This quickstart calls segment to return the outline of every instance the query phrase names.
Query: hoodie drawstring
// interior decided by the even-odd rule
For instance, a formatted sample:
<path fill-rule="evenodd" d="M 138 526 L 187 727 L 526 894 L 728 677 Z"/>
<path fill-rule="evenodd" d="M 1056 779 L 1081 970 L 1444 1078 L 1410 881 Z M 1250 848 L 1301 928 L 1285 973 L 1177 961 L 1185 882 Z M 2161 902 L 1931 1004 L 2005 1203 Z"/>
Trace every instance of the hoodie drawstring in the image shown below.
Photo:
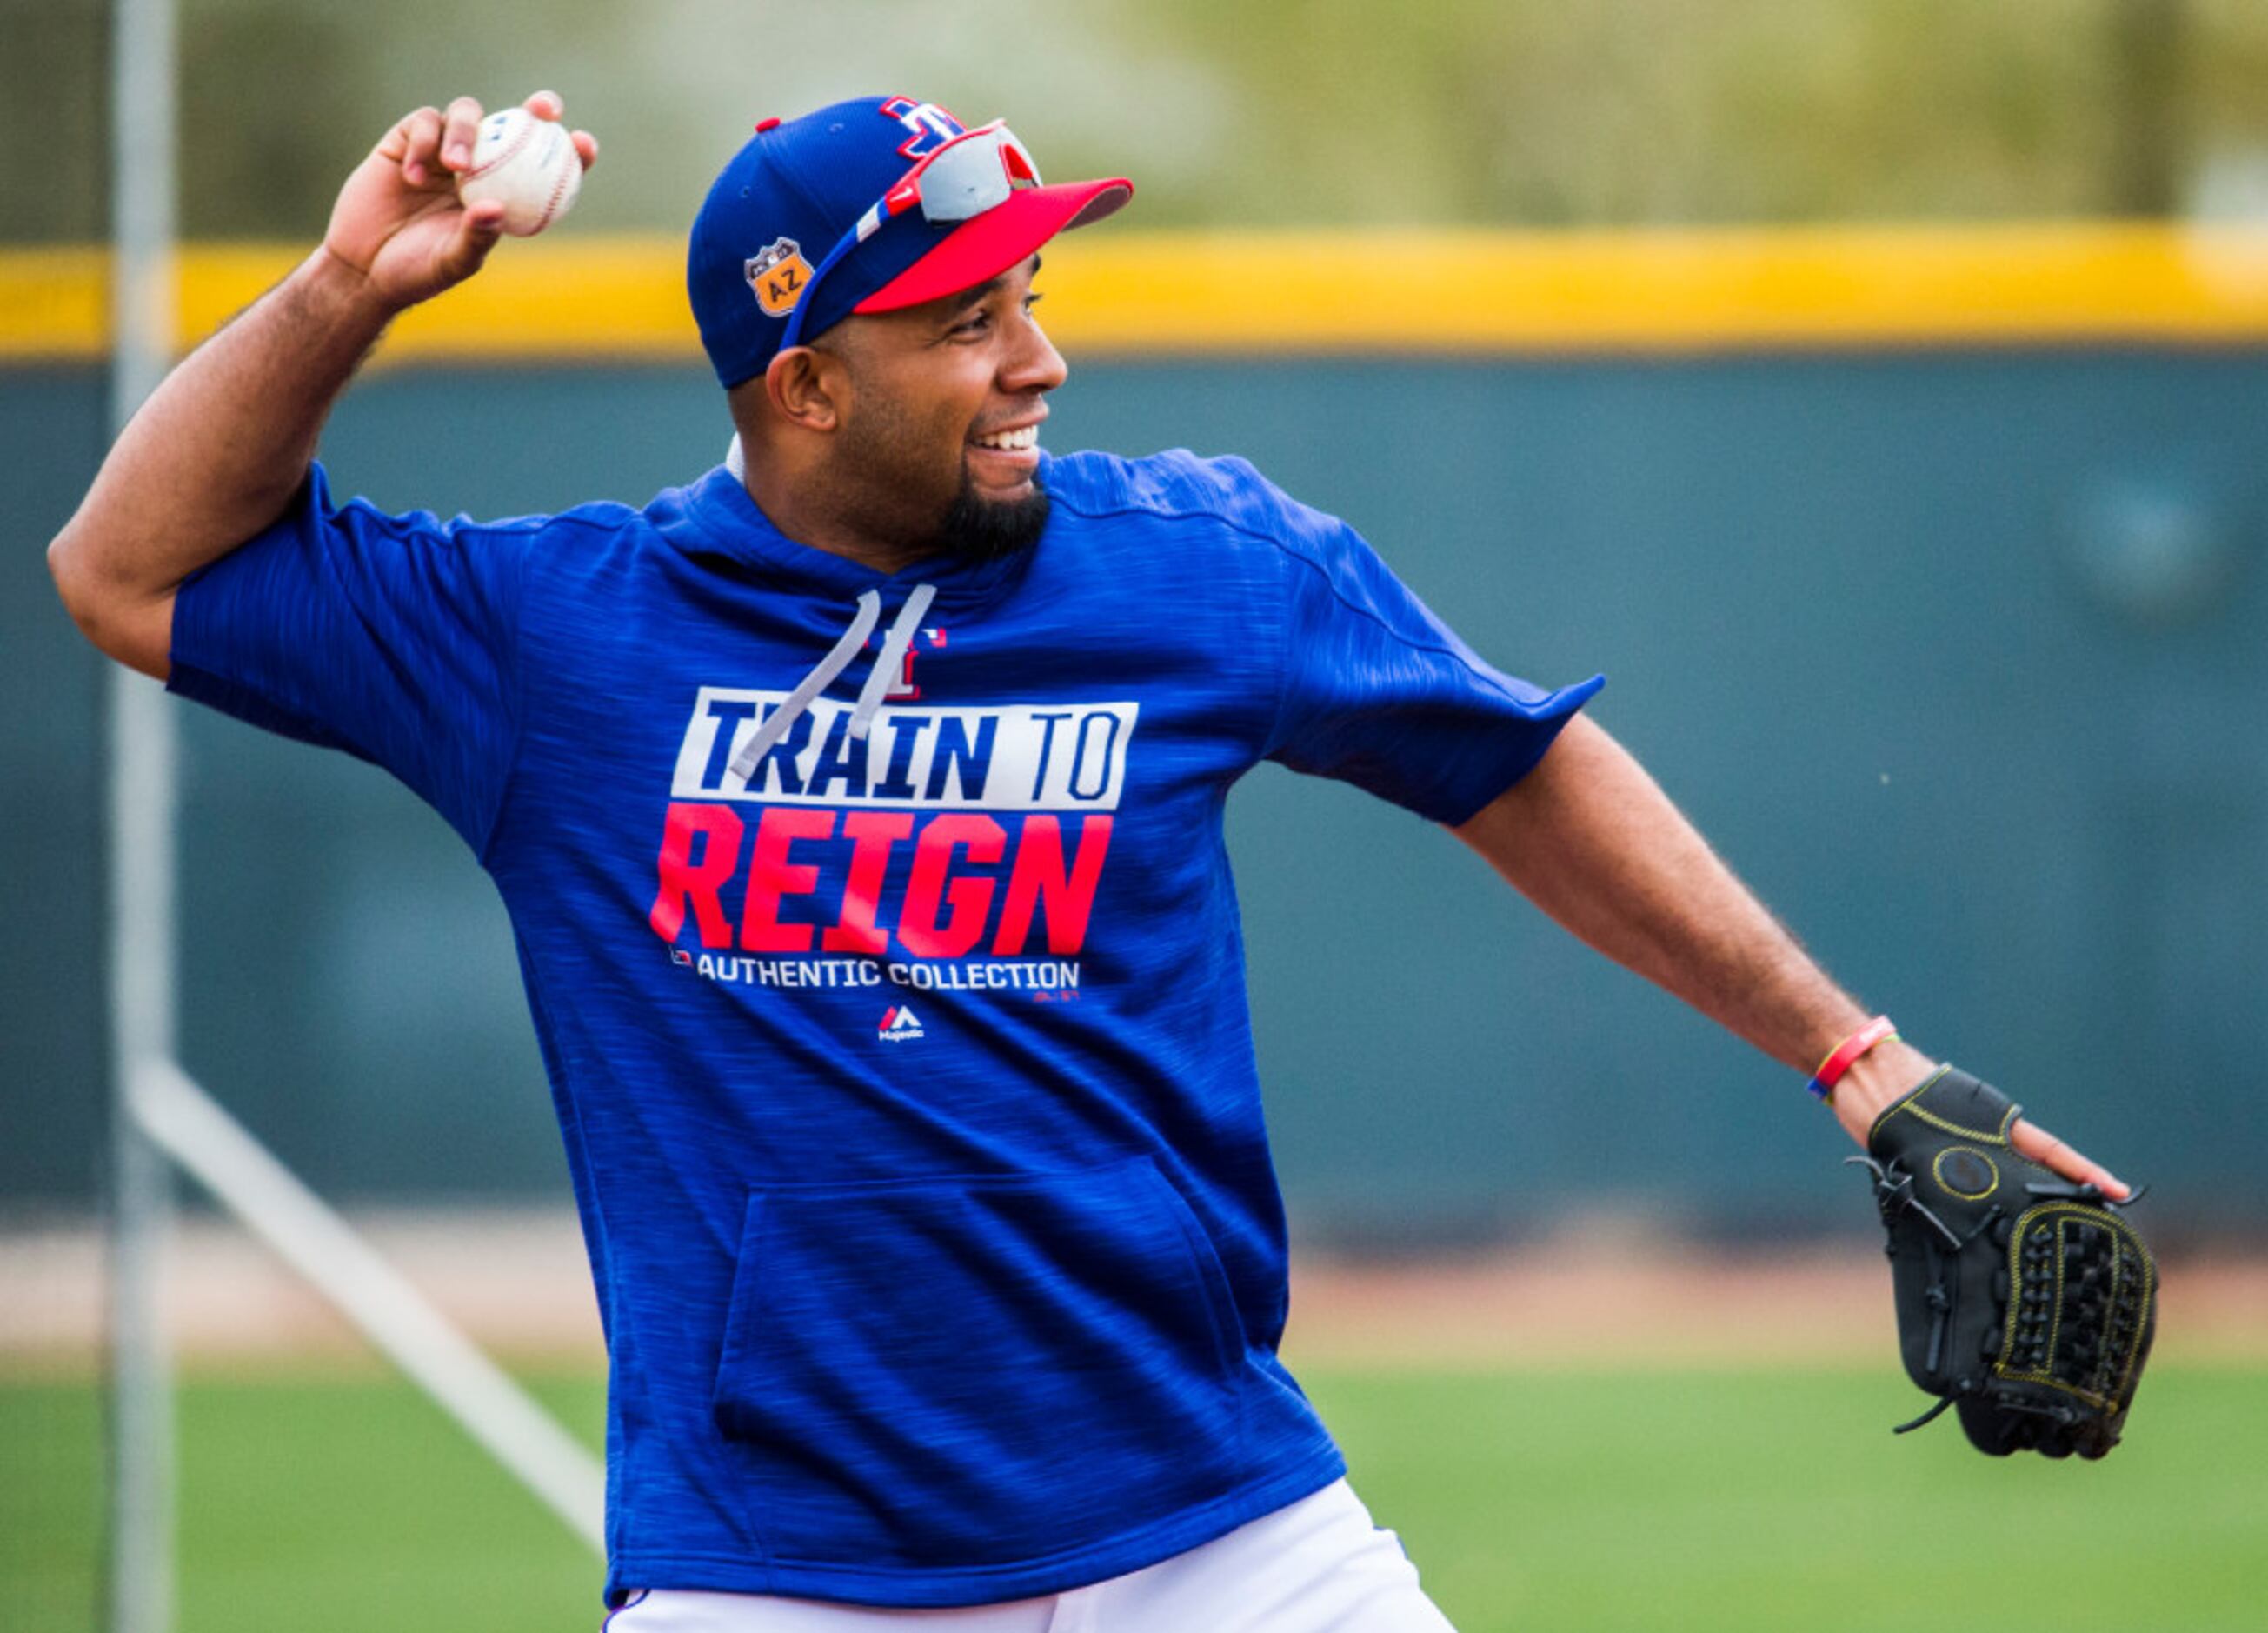
<path fill-rule="evenodd" d="M 923 582 L 915 586 L 890 626 L 882 649 L 863 686 L 850 722 L 849 735 L 853 739 L 864 739 L 891 683 L 902 672 L 905 656 L 922 618 L 937 593 L 934 586 Z"/>
<path fill-rule="evenodd" d="M 762 720 L 732 760 L 731 771 L 745 783 L 754 775 L 763 757 L 782 739 L 814 699 L 849 667 L 880 621 L 880 593 L 869 588 L 859 595 L 853 619 L 836 643 L 779 706 Z M 865 739 L 893 677 L 899 673 L 917 628 L 936 594 L 934 585 L 916 584 L 891 624 L 881 652 L 862 687 L 848 728 L 851 739 Z"/>

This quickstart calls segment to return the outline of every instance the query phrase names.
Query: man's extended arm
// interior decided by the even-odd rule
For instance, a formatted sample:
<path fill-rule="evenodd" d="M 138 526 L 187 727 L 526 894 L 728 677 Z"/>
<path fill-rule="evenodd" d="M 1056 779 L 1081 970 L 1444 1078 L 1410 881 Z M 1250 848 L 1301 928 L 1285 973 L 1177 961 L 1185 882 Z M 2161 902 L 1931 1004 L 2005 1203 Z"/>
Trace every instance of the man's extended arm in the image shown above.
<path fill-rule="evenodd" d="M 1783 1064 L 1808 1075 L 1868 1013 L 1830 978 L 1723 863 L 1635 759 L 1595 723 L 1578 715 L 1529 774 L 1454 831 L 1521 891 L 1578 938 L 1683 1000 Z M 1933 1061 L 1895 1039 L 1860 1057 L 1834 1093 L 1835 1115 L 1863 1148 L 1874 1116 L 1934 1069 Z M 2118 1198 L 2128 1189 L 2102 1169 L 2027 1120 L 2014 1131 L 2017 1149 L 2069 1179 L 2095 1181 Z"/>
<path fill-rule="evenodd" d="M 237 547 L 280 514 L 306 476 L 323 421 L 357 365 L 397 312 L 438 293 L 476 271 L 501 232 L 501 204 L 461 205 L 454 194 L 454 174 L 468 166 L 481 107 L 460 98 L 445 113 L 424 107 L 401 120 L 352 174 L 340 194 L 322 246 L 283 282 L 174 369 L 122 433 L 77 512 L 48 549 L 50 566 L 68 610 L 92 641 L 111 657 L 160 679 L 167 676 L 174 593 L 192 573 Z M 527 104 L 542 117 L 559 117 L 559 100 L 546 92 Z M 586 165 L 595 158 L 595 144 L 580 131 L 575 138 Z"/>

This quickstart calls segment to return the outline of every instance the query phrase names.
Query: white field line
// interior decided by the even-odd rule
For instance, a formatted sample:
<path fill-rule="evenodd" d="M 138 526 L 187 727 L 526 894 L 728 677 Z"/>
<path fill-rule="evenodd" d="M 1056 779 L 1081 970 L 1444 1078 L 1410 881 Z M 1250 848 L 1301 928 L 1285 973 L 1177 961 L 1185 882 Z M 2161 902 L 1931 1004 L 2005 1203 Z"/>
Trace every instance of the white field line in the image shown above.
<path fill-rule="evenodd" d="M 604 1474 L 600 1461 L 432 1306 L 430 1301 L 179 1068 L 168 1062 L 151 1064 L 136 1078 L 131 1098 L 136 1115 L 150 1136 L 290 1266 L 318 1289 L 463 1427 L 466 1431 L 597 1551 L 604 1550 Z"/>

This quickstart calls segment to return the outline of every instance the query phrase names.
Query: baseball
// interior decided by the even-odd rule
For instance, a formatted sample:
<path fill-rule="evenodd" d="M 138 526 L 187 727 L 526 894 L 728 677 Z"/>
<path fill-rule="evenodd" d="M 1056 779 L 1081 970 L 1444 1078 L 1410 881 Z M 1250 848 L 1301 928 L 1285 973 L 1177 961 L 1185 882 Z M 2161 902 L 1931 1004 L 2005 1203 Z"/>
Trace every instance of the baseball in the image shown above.
<path fill-rule="evenodd" d="M 490 115 L 481 122 L 469 168 L 460 179 L 457 191 L 467 205 L 491 198 L 504 204 L 504 231 L 518 236 L 534 236 L 569 211 L 578 191 L 584 166 L 566 128 L 557 122 L 538 118 L 523 107 L 512 107 Z"/>

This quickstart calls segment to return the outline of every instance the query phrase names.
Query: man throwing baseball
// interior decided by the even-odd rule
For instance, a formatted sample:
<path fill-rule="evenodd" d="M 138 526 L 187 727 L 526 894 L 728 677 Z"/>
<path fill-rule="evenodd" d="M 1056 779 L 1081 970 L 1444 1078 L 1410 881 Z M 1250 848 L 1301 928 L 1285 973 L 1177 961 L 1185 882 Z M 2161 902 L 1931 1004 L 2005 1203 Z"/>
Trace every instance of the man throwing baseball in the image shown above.
<path fill-rule="evenodd" d="M 1292 500 L 1240 460 L 1042 452 L 1049 398 L 1066 370 L 1034 316 L 1041 247 L 1125 203 L 1125 181 L 1050 184 L 1006 127 L 968 128 L 937 105 L 878 94 L 762 125 L 718 176 L 690 232 L 689 297 L 738 436 L 726 464 L 653 499 L 483 526 L 337 501 L 313 453 L 327 411 L 394 314 L 474 275 L 497 240 L 502 206 L 456 198 L 482 110 L 468 100 L 404 118 L 345 183 L 320 248 L 175 370 L 124 432 L 49 558 L 69 610 L 106 654 L 258 725 L 374 760 L 431 802 L 473 848 L 508 905 L 569 1156 L 609 1345 L 608 1597 L 625 1633 L 762 1633 L 934 1623 L 968 1630 L 1417 1629 L 1447 1625 L 1345 1484 L 1341 1455 L 1277 1355 L 1287 1307 L 1285 1224 L 1263 1135 L 1221 810 L 1231 785 L 1263 759 L 1351 781 L 1448 827 L 1570 930 L 1800 1071 L 1835 1055 L 1833 1112 L 1854 1137 L 1933 1068 L 1823 976 L 1582 707 L 1602 682 L 1544 690 L 1491 669 L 1432 616 L 1346 525 Z M 2122 1186 L 2026 1122 L 2014 1142 L 2069 1179 Z"/>

